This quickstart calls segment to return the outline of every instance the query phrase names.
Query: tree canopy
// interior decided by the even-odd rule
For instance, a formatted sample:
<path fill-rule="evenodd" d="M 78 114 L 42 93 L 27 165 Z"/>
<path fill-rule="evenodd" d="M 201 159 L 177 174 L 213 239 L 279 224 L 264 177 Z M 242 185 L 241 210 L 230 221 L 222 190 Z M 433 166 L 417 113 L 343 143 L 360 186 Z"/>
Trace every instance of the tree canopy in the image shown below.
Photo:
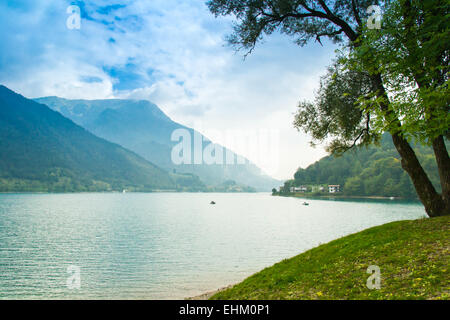
<path fill-rule="evenodd" d="M 233 15 L 236 19 L 233 33 L 227 40 L 238 49 L 244 49 L 248 55 L 263 37 L 271 34 L 277 30 L 293 38 L 296 43 L 302 46 L 312 40 L 320 41 L 324 37 L 342 45 L 341 53 L 322 82 L 315 102 L 300 102 L 294 125 L 310 133 L 315 140 L 329 142 L 328 151 L 340 153 L 358 144 L 369 144 L 379 140 L 383 132 L 389 132 L 400 156 L 402 168 L 407 172 L 429 216 L 450 215 L 450 160 L 445 143 L 450 125 L 448 80 L 449 70 L 449 52 L 450 3 L 446 0 L 387 0 L 383 1 L 343 0 L 211 0 L 206 3 L 214 15 Z M 433 147 L 443 193 L 438 193 L 410 144 L 412 139 Z M 369 29 L 366 23 L 372 5 L 379 5 L 384 11 L 381 29 Z"/>

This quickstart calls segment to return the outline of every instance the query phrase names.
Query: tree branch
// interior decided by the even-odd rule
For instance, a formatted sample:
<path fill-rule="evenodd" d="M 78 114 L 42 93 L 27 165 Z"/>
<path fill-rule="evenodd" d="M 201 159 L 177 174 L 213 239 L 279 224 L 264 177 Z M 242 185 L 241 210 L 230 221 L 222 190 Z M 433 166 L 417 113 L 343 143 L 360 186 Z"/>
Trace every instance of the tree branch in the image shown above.
<path fill-rule="evenodd" d="M 329 8 L 328 7 L 323 0 L 318 0 L 318 1 L 321 6 L 329 16 L 333 16 L 333 14 Z"/>
<path fill-rule="evenodd" d="M 353 143 L 349 146 L 345 147 L 343 152 L 347 152 L 349 150 L 353 148 L 357 145 L 358 140 L 360 140 L 364 134 L 364 133 L 369 134 L 370 130 L 370 113 L 367 113 L 366 122 L 366 127 L 361 130 L 358 136 L 354 139 Z"/>
<path fill-rule="evenodd" d="M 345 34 L 346 34 L 350 41 L 354 42 L 357 39 L 358 35 L 350 26 L 349 24 L 340 18 L 333 14 L 333 12 L 331 11 L 323 0 L 318 0 L 318 1 L 321 6 L 325 11 L 326 14 L 322 13 L 323 12 L 313 10 L 312 13 L 317 14 L 317 17 L 324 18 L 332 22 L 342 28 Z M 306 5 L 302 5 L 307 9 Z"/>
<path fill-rule="evenodd" d="M 357 8 L 356 0 L 352 0 L 352 8 L 354 15 L 359 27 L 362 27 L 362 21 L 358 13 Z"/>
<path fill-rule="evenodd" d="M 320 11 L 315 10 L 309 7 L 305 4 L 301 4 L 302 7 L 310 13 L 301 13 L 297 12 L 293 13 L 289 13 L 282 16 L 277 16 L 274 14 L 267 13 L 262 10 L 261 13 L 263 15 L 271 18 L 276 19 L 281 22 L 290 17 L 293 18 L 299 19 L 311 17 L 319 18 L 328 20 L 335 24 L 335 25 L 339 26 L 349 39 L 352 42 L 356 40 L 359 35 L 351 28 L 349 24 L 340 18 L 333 14 L 323 1 L 324 0 L 319 0 L 319 2 L 322 2 L 325 7 L 324 10 L 326 11 L 325 13 Z"/>
<path fill-rule="evenodd" d="M 336 36 L 344 32 L 344 31 L 345 30 L 341 29 L 334 32 L 330 32 L 332 33 L 327 32 L 321 33 L 316 35 L 316 41 L 320 43 L 323 47 L 321 40 L 320 41 L 320 37 L 327 36 L 329 37 Z"/>

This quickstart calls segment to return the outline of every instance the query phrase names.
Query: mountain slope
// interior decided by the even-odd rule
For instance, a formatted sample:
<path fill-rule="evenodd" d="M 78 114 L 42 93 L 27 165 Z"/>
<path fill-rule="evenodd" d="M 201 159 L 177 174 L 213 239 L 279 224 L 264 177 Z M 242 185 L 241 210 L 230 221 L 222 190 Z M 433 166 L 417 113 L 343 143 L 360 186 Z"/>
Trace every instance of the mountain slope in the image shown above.
<path fill-rule="evenodd" d="M 348 195 L 357 196 L 389 196 L 411 198 L 416 198 L 417 196 L 411 181 L 407 174 L 402 168 L 398 153 L 393 145 L 391 135 L 385 134 L 382 138 L 380 146 L 374 146 L 358 148 L 347 152 L 341 157 L 328 156 L 311 165 L 305 169 L 300 168 L 294 175 L 295 179 L 287 182 L 287 186 L 315 185 L 330 184 L 340 184 L 343 188 L 343 192 Z M 414 149 L 420 161 L 436 188 L 440 190 L 439 176 L 433 151 L 431 147 L 416 145 Z"/>
<path fill-rule="evenodd" d="M 217 186 L 231 180 L 239 184 L 251 186 L 258 190 L 267 191 L 279 185 L 279 181 L 262 174 L 261 170 L 247 160 L 245 164 L 222 165 L 218 164 L 209 165 L 205 164 L 190 164 L 174 165 L 171 160 L 171 153 L 173 146 L 179 143 L 171 141 L 172 132 L 177 129 L 186 129 L 193 137 L 195 130 L 191 129 L 173 121 L 167 116 L 155 105 L 147 101 L 127 100 L 70 100 L 54 97 L 38 98 L 36 100 L 59 112 L 98 136 L 121 145 L 135 152 L 150 161 L 165 169 L 186 173 L 192 173 L 199 176 L 205 184 Z M 204 148 L 212 142 L 202 136 Z M 224 148 L 224 155 L 228 150 Z M 238 156 L 233 153 L 234 158 Z"/>
<path fill-rule="evenodd" d="M 120 146 L 109 142 L 95 136 L 66 118 L 46 106 L 25 98 L 0 85 L 0 191 L 86 191 L 131 189 L 136 190 L 169 189 L 176 188 L 173 179 L 167 172 Z"/>

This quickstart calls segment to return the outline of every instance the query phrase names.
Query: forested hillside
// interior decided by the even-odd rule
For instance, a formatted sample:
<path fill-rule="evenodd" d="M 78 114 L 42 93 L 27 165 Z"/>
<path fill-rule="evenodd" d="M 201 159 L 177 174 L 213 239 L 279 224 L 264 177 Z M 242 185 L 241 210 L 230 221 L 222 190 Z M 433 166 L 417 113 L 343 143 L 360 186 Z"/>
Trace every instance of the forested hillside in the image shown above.
<path fill-rule="evenodd" d="M 25 98 L 0 85 L 0 192 L 32 191 L 55 192 L 131 190 L 176 189 L 175 179 L 167 172 L 120 146 L 109 142 L 95 136 L 46 106 Z"/>
<path fill-rule="evenodd" d="M 268 191 L 277 186 L 280 182 L 262 173 L 258 167 L 246 159 L 245 164 L 236 163 L 228 164 L 223 158 L 223 164 L 174 164 L 171 158 L 172 148 L 179 142 L 170 140 L 172 133 L 177 129 L 186 129 L 193 138 L 195 130 L 175 122 L 160 110 L 158 106 L 148 101 L 111 99 L 107 100 L 71 100 L 54 97 L 34 99 L 48 106 L 86 129 L 97 136 L 118 144 L 136 153 L 149 161 L 170 172 L 174 170 L 178 173 L 189 173 L 198 176 L 208 189 L 223 190 L 223 184 L 233 180 L 245 190 L 249 186 L 260 191 Z M 197 132 L 202 138 L 202 150 L 212 142 Z M 224 156 L 229 150 L 224 148 Z M 238 155 L 232 153 L 236 160 Z"/>
<path fill-rule="evenodd" d="M 330 156 L 326 157 L 304 169 L 298 169 L 294 176 L 296 178 L 287 182 L 286 186 L 338 184 L 343 186 L 342 192 L 347 195 L 362 196 L 382 196 L 412 198 L 417 197 L 414 189 L 409 177 L 406 172 L 402 169 L 398 154 L 393 144 L 389 135 L 385 134 L 382 139 L 380 146 L 363 147 L 346 152 L 343 156 L 339 157 Z M 415 149 L 421 162 L 435 186 L 439 190 L 439 178 L 434 155 L 431 148 L 426 146 L 416 145 Z"/>

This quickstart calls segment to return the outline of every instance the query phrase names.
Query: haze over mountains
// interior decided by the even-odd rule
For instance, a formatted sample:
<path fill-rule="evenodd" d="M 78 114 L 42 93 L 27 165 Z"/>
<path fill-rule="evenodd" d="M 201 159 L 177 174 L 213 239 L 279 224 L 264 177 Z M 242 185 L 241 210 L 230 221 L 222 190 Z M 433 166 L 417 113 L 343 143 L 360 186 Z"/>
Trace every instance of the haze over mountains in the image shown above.
<path fill-rule="evenodd" d="M 177 178 L 134 153 L 116 144 L 109 142 L 94 135 L 46 106 L 25 98 L 0 85 L 0 191 L 54 191 L 59 192 L 82 191 L 96 191 L 119 190 L 125 189 L 142 191 L 160 189 L 164 190 L 175 189 L 177 185 Z"/>
<path fill-rule="evenodd" d="M 116 143 L 138 154 L 158 166 L 171 172 L 182 173 L 189 173 L 197 175 L 205 184 L 215 186 L 234 181 L 238 184 L 252 187 L 260 191 L 268 191 L 272 188 L 278 186 L 280 182 L 263 174 L 259 168 L 245 159 L 245 164 L 234 163 L 230 164 L 204 164 L 184 164 L 178 165 L 173 163 L 171 157 L 172 147 L 179 143 L 171 140 L 171 136 L 175 129 L 185 129 L 194 137 L 194 130 L 173 121 L 154 104 L 148 101 L 128 100 L 71 100 L 54 97 L 37 98 L 35 101 L 45 104 L 94 134 L 109 141 Z M 203 139 L 202 149 L 212 142 L 197 132 Z M 224 147 L 224 157 L 227 152 L 237 159 L 238 155 Z"/>

